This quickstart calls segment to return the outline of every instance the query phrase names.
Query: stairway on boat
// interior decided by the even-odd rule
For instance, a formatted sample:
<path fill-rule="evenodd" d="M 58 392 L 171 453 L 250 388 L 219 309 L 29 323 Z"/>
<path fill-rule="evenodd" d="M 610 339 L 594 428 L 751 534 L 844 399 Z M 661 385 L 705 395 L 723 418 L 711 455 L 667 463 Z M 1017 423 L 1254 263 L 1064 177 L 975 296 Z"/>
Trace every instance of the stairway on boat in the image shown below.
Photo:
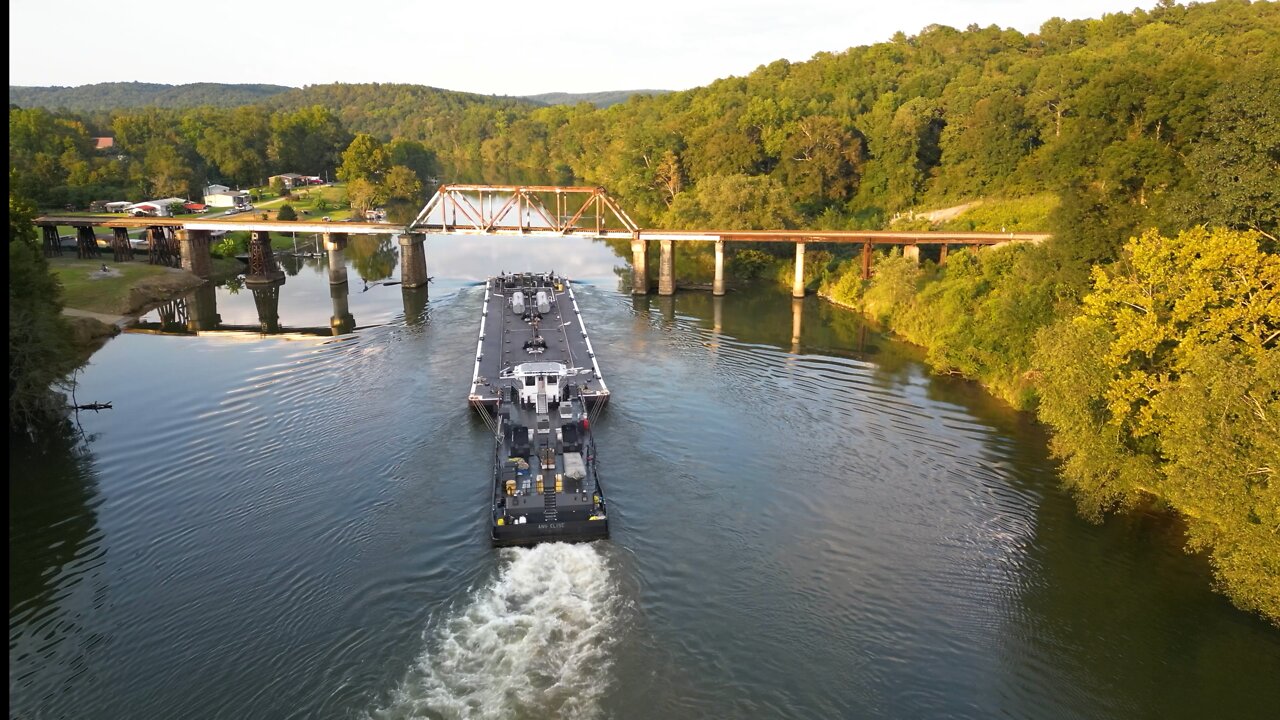
<path fill-rule="evenodd" d="M 556 491 L 552 488 L 544 492 L 544 521 L 549 522 L 554 522 L 558 519 L 557 498 Z"/>

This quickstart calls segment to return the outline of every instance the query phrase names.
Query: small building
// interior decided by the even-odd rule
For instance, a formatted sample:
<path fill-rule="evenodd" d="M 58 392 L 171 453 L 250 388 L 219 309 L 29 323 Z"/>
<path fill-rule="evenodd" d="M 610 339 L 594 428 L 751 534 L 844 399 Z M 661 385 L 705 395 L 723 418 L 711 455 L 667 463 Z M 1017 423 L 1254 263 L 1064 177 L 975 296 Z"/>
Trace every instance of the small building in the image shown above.
<path fill-rule="evenodd" d="M 128 201 L 113 201 L 104 203 L 103 204 L 104 211 L 110 213 L 119 213 L 126 212 L 128 207 L 132 204 Z"/>
<path fill-rule="evenodd" d="M 304 176 L 296 173 L 287 173 L 273 176 L 268 179 L 269 184 L 274 183 L 275 179 L 280 179 L 286 188 L 290 189 L 304 185 Z"/>
<path fill-rule="evenodd" d="M 183 198 L 172 197 L 155 200 L 146 201 L 129 205 L 124 210 L 132 215 L 139 216 L 166 217 L 171 216 L 170 207 L 175 204 L 179 205 L 183 205 L 188 201 Z"/>
<path fill-rule="evenodd" d="M 218 192 L 206 194 L 203 199 L 206 206 L 217 208 L 228 208 L 247 209 L 250 204 L 250 199 L 248 191 L 240 190 L 224 190 Z"/>
<path fill-rule="evenodd" d="M 211 184 L 205 188 L 203 194 L 206 196 L 225 192 L 231 189 L 229 186 L 218 184 Z"/>
<path fill-rule="evenodd" d="M 94 144 L 94 150 L 105 150 L 114 148 L 114 137 L 103 136 L 101 137 L 92 137 Z"/>

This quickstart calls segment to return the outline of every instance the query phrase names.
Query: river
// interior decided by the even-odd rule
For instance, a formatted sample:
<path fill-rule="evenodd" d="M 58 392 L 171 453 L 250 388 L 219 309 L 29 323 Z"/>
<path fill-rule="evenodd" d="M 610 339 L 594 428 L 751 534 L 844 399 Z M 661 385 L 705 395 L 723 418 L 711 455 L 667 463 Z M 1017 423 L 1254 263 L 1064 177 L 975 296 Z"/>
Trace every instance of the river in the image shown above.
<path fill-rule="evenodd" d="M 79 415 L 83 436 L 38 456 L 10 447 L 10 716 L 25 718 L 763 718 L 1264 718 L 1280 713 L 1280 632 L 1214 595 L 1206 561 L 1183 553 L 1177 524 L 1157 515 L 1118 516 L 1097 527 L 1079 519 L 1057 481 L 1042 429 L 965 381 L 929 375 L 916 350 L 866 328 L 857 316 L 812 298 L 797 303 L 775 290 L 633 298 L 618 291 L 619 257 L 590 241 L 430 237 L 430 296 L 382 282 L 399 276 L 392 242 L 353 239 L 347 292 L 331 293 L 324 259 L 286 260 L 289 276 L 277 295 L 224 286 L 146 320 L 161 330 L 200 318 L 225 332 L 123 335 L 109 342 L 78 376 L 77 400 L 113 402 L 113 410 Z M 612 509 L 610 541 L 496 551 L 486 541 L 491 443 L 465 401 L 486 274 L 517 269 L 555 269 L 571 277 L 614 399 L 596 427 L 602 478 Z"/>

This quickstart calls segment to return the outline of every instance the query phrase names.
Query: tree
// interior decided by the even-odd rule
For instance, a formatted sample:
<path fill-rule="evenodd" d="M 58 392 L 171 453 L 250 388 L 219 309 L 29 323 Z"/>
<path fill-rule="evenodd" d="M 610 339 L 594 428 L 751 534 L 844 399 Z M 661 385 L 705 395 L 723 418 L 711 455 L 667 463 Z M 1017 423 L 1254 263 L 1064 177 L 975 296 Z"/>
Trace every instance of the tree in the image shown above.
<path fill-rule="evenodd" d="M 283 197 L 288 194 L 288 189 L 287 189 L 283 178 L 277 176 L 271 179 L 269 185 L 270 190 L 278 196 Z"/>
<path fill-rule="evenodd" d="M 41 108 L 32 109 L 10 108 L 9 149 L 11 186 L 25 197 L 39 202 L 43 205 L 56 205 L 65 202 L 65 186 L 72 182 L 73 169 L 77 171 L 79 184 L 90 180 L 88 159 L 91 155 L 90 142 L 86 129 L 81 122 L 58 117 Z"/>
<path fill-rule="evenodd" d="M 759 176 L 733 175 L 708 177 L 699 182 L 694 193 L 684 192 L 676 198 L 666 216 L 678 226 L 705 229 L 725 228 L 768 229 L 795 227 L 799 218 L 780 183 L 771 177 Z"/>
<path fill-rule="evenodd" d="M 50 391 L 50 387 L 74 367 L 71 330 L 62 316 L 61 287 L 45 259 L 34 227 L 31 222 L 35 209 L 10 193 L 9 287 L 9 413 L 11 434 L 18 432 L 34 435 L 60 418 L 64 403 L 61 395 Z"/>
<path fill-rule="evenodd" d="M 439 172 L 439 164 L 435 153 L 419 142 L 403 138 L 396 138 L 387 145 L 388 163 L 392 166 L 404 166 L 411 170 L 419 180 L 425 183 Z"/>
<path fill-rule="evenodd" d="M 297 214 L 293 207 L 287 203 L 282 205 L 277 213 L 277 219 L 283 221 L 292 221 L 297 219 Z"/>
<path fill-rule="evenodd" d="M 782 132 L 778 164 L 775 174 L 788 190 L 796 203 L 813 215 L 832 203 L 842 203 L 852 197 L 857 188 L 862 160 L 862 142 L 856 138 L 836 119 L 828 116 L 819 115 L 806 117 L 787 124 Z"/>
<path fill-rule="evenodd" d="M 394 200 L 419 200 L 424 186 L 416 174 L 409 168 L 401 165 L 397 165 L 390 168 L 386 176 L 386 180 L 384 184 L 387 197 Z"/>
<path fill-rule="evenodd" d="M 154 196 L 165 196 L 188 197 L 191 193 L 195 175 L 192 168 L 173 145 L 155 142 L 148 146 L 142 165 L 142 179 L 145 189 Z"/>
<path fill-rule="evenodd" d="M 237 108 L 218 118 L 213 125 L 203 130 L 196 143 L 196 149 L 207 162 L 215 166 L 224 178 L 238 185 L 249 185 L 265 174 L 270 136 L 270 117 L 265 109 L 258 107 Z"/>
<path fill-rule="evenodd" d="M 358 180 L 368 180 L 376 183 L 381 181 L 389 169 L 389 161 L 388 154 L 382 143 L 369 134 L 359 134 L 352 141 L 348 147 L 342 154 L 342 164 L 337 172 L 337 176 L 348 183 Z"/>
<path fill-rule="evenodd" d="M 683 190 L 683 174 L 679 158 L 672 150 L 665 150 L 659 162 L 655 174 L 655 182 L 662 195 L 663 199 L 669 209 L 674 198 Z"/>
<path fill-rule="evenodd" d="M 968 114 L 949 122 L 940 140 L 951 192 L 970 195 L 978 194 L 1000 184 L 1009 184 L 1019 164 L 1038 144 L 1033 121 L 1025 112 L 1023 99 L 1008 90 L 998 90 L 979 99 Z"/>
<path fill-rule="evenodd" d="M 1095 518 L 1112 507 L 1129 505 L 1146 493 L 1165 499 L 1187 519 L 1192 546 L 1209 549 L 1221 584 L 1236 603 L 1280 622 L 1280 587 L 1273 582 L 1280 570 L 1280 477 L 1280 442 L 1280 399 L 1275 390 L 1280 369 L 1280 257 L 1261 251 L 1257 234 L 1195 228 L 1170 239 L 1152 231 L 1127 243 L 1121 260 L 1110 269 L 1095 268 L 1093 287 L 1077 316 L 1044 329 L 1037 339 L 1036 363 L 1042 372 L 1040 417 L 1054 429 L 1053 452 L 1063 458 L 1063 475 L 1087 515 Z"/>
<path fill-rule="evenodd" d="M 348 183 L 347 194 L 352 208 L 359 211 L 364 211 L 375 208 L 387 202 L 388 198 L 385 186 L 366 179 L 357 179 Z"/>
<path fill-rule="evenodd" d="M 1280 73 L 1280 63 L 1272 63 L 1273 67 L 1252 71 L 1225 84 L 1214 94 L 1204 134 L 1191 150 L 1188 164 L 1196 173 L 1198 181 L 1189 199 L 1199 220 L 1263 232 L 1274 241 L 1280 240 L 1280 156 L 1280 89 L 1273 79 Z"/>
<path fill-rule="evenodd" d="M 349 144 L 351 136 L 331 111 L 319 104 L 292 111 L 279 111 L 272 115 L 270 121 L 271 136 L 268 142 L 267 155 L 276 167 L 285 172 L 306 172 L 321 174 L 336 169 L 341 149 Z"/>

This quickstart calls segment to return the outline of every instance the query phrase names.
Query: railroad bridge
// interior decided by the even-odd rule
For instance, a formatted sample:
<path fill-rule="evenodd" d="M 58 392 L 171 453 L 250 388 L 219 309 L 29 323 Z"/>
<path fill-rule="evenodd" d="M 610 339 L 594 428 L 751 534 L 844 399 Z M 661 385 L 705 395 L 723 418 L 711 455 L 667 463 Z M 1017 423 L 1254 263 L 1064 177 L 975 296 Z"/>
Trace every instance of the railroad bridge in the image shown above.
<path fill-rule="evenodd" d="M 397 235 L 401 250 L 402 287 L 409 289 L 424 287 L 428 281 L 424 243 L 427 234 L 471 235 L 568 236 L 628 240 L 632 248 L 633 294 L 648 294 L 651 284 L 648 269 L 648 243 L 657 241 L 660 245 L 657 284 L 658 295 L 674 295 L 674 256 L 676 243 L 715 242 L 714 296 L 725 293 L 724 260 L 726 243 L 793 243 L 796 257 L 793 297 L 804 297 L 804 255 L 808 243 L 854 244 L 860 246 L 863 278 L 870 278 L 874 246 L 901 246 L 906 256 L 919 259 L 921 246 L 937 246 L 943 264 L 951 247 L 980 248 L 1014 242 L 1040 242 L 1049 235 L 1028 233 L 789 230 L 669 230 L 640 228 L 602 187 L 583 186 L 483 185 L 443 184 L 409 225 L 380 222 L 235 220 L 75 215 L 38 217 L 34 223 L 43 229 L 46 255 L 62 254 L 58 226 L 75 227 L 79 257 L 98 257 L 100 252 L 93 228 L 111 228 L 111 248 L 116 262 L 133 259 L 128 230 L 144 228 L 149 238 L 148 261 L 180 266 L 203 278 L 211 275 L 209 244 L 215 231 L 250 231 L 247 283 L 250 287 L 282 284 L 284 275 L 275 262 L 270 243 L 271 232 L 320 234 L 330 258 L 331 284 L 346 283 L 342 253 L 350 234 Z"/>

